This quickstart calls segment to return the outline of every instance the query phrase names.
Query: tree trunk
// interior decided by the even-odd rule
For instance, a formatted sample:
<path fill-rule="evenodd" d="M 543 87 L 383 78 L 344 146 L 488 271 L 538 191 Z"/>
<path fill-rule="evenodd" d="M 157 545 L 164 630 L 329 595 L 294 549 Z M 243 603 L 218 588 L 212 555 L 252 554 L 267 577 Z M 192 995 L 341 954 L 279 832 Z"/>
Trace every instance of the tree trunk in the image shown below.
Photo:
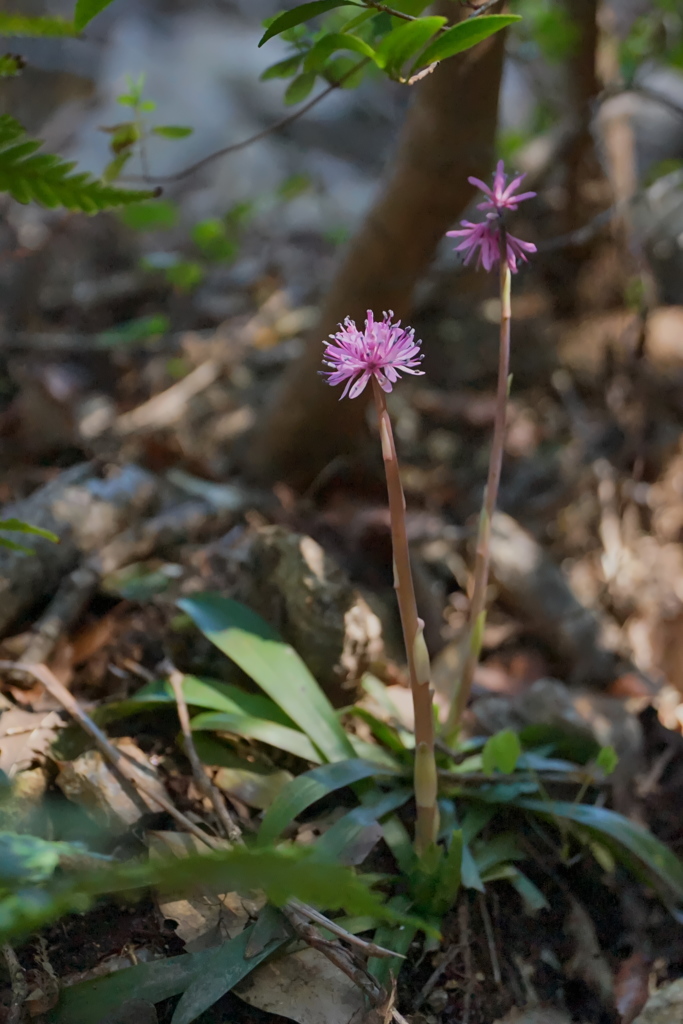
<path fill-rule="evenodd" d="M 362 324 L 368 308 L 378 315 L 389 309 L 402 318 L 410 313 L 414 288 L 432 260 L 438 243 L 467 205 L 475 192 L 467 181 L 468 175 L 486 176 L 493 161 L 504 40 L 502 32 L 460 55 L 447 60 L 417 85 L 395 155 L 390 163 L 386 183 L 345 253 L 326 298 L 317 327 L 309 337 L 303 355 L 285 376 L 274 404 L 254 438 L 249 455 L 249 470 L 262 478 L 285 480 L 298 487 L 306 486 L 333 458 L 353 450 L 363 436 L 368 393 L 356 400 L 339 403 L 339 393 L 320 378 L 322 342 L 347 315 Z M 440 0 L 435 9 L 455 22 L 469 13 L 451 0 Z"/>

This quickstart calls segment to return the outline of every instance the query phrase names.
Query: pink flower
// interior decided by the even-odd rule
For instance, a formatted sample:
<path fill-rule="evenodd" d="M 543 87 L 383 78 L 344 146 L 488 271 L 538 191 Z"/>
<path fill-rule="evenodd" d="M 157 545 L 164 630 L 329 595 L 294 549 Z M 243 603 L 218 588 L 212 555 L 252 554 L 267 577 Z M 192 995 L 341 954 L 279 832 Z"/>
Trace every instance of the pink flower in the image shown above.
<path fill-rule="evenodd" d="M 508 185 L 503 162 L 499 160 L 491 188 L 478 178 L 470 177 L 468 181 L 480 188 L 486 197 L 484 201 L 478 204 L 478 209 L 486 211 L 486 218 L 481 224 L 463 220 L 461 229 L 448 232 L 446 236 L 463 239 L 454 250 L 465 252 L 464 262 L 467 266 L 477 253 L 477 267 L 490 271 L 500 259 L 500 239 L 502 216 L 505 210 L 516 210 L 520 202 L 535 196 L 535 192 L 515 193 L 525 175 L 517 176 Z M 517 273 L 518 261 L 527 261 L 527 253 L 536 252 L 536 246 L 512 235 L 506 231 L 506 261 L 511 273 Z"/>
<path fill-rule="evenodd" d="M 465 253 L 464 264 L 469 264 L 474 255 L 478 253 L 477 267 L 490 271 L 500 259 L 500 230 L 495 214 L 489 214 L 486 220 L 477 224 L 467 221 L 462 221 L 462 229 L 447 232 L 448 237 L 462 237 L 461 243 L 454 248 Z M 516 274 L 518 259 L 527 262 L 526 253 L 536 252 L 535 244 L 518 238 L 506 231 L 506 240 L 507 262 L 511 272 Z"/>
<path fill-rule="evenodd" d="M 330 336 L 331 341 L 326 341 L 323 363 L 331 369 L 320 371 L 332 387 L 347 381 L 341 399 L 348 394 L 352 398 L 359 397 L 369 381 L 373 376 L 385 392 L 390 392 L 400 373 L 419 374 L 424 373 L 418 367 L 423 357 L 420 351 L 420 342 L 414 340 L 414 329 L 402 328 L 399 321 L 392 323 L 393 312 L 385 313 L 381 322 L 375 323 L 373 313 L 369 309 L 364 332 L 359 331 L 354 321 L 347 317 L 337 334 Z"/>
<path fill-rule="evenodd" d="M 492 210 L 499 212 L 505 209 L 517 210 L 519 202 L 535 197 L 536 193 L 532 191 L 515 195 L 515 191 L 521 183 L 526 175 L 522 174 L 512 180 L 509 185 L 506 185 L 507 176 L 504 171 L 504 163 L 501 159 L 497 165 L 492 188 L 476 177 L 469 177 L 468 181 L 479 188 L 487 197 L 484 202 L 478 204 L 478 209 L 487 211 Z"/>

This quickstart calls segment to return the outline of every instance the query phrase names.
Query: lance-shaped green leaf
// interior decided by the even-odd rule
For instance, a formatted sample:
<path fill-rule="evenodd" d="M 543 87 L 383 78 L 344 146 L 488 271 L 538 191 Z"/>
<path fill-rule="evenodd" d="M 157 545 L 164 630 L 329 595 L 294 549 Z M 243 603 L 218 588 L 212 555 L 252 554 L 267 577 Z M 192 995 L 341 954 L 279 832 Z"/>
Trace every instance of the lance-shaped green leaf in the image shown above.
<path fill-rule="evenodd" d="M 510 774 L 514 771 L 522 752 L 520 742 L 516 733 L 509 729 L 504 729 L 492 736 L 487 740 L 482 752 L 482 764 L 484 772 L 490 775 L 496 769 L 505 774 Z"/>
<path fill-rule="evenodd" d="M 419 69 L 452 56 L 468 49 L 511 24 L 522 19 L 517 15 L 483 15 L 478 17 L 465 20 L 440 34 L 438 38 L 422 53 L 411 69 L 411 73 L 415 73 Z"/>
<path fill-rule="evenodd" d="M 315 72 L 304 72 L 295 77 L 287 88 L 284 95 L 284 100 L 287 105 L 293 105 L 306 99 L 312 90 L 315 84 L 316 76 Z"/>
<path fill-rule="evenodd" d="M 411 798 L 412 790 L 406 788 L 393 790 L 383 794 L 375 790 L 372 794 L 372 799 L 366 800 L 363 804 L 344 815 L 331 826 L 316 843 L 313 849 L 316 860 L 327 860 L 331 862 L 351 864 L 355 862 L 348 859 L 347 852 L 358 842 L 369 827 L 405 804 Z"/>
<path fill-rule="evenodd" d="M 414 926 L 408 925 L 399 926 L 386 924 L 379 927 L 373 937 L 373 941 L 384 948 L 393 950 L 399 955 L 394 958 L 369 958 L 368 963 L 368 970 L 383 986 L 391 982 L 392 978 L 397 978 L 404 962 L 403 958 L 407 953 L 418 929 Z M 387 905 L 401 913 L 407 913 L 411 906 L 410 901 L 404 896 L 394 896 Z"/>
<path fill-rule="evenodd" d="M 196 716 L 191 722 L 192 731 L 207 731 L 222 732 L 262 742 L 293 754 L 307 761 L 320 764 L 321 757 L 318 751 L 304 733 L 268 720 L 253 717 L 248 715 L 232 714 L 221 712 L 208 712 Z"/>
<path fill-rule="evenodd" d="M 328 59 L 335 53 L 342 50 L 355 52 L 372 60 L 375 58 L 375 51 L 363 40 L 350 34 L 338 33 L 328 33 L 321 38 L 311 49 L 306 56 L 304 62 L 304 68 L 306 72 L 318 72 L 323 70 Z"/>
<path fill-rule="evenodd" d="M 454 906 L 461 885 L 464 846 L 462 831 L 457 829 L 452 832 L 447 854 L 439 864 L 438 873 L 438 882 L 432 900 L 430 911 L 440 917 Z"/>
<path fill-rule="evenodd" d="M 99 1020 L 130 998 L 143 999 L 155 1003 L 183 992 L 188 997 L 193 986 L 208 988 L 211 996 L 217 987 L 215 983 L 218 978 L 231 988 L 287 939 L 272 940 L 257 954 L 247 959 L 245 953 L 256 926 L 251 926 L 237 937 L 214 948 L 161 960 L 145 963 L 98 978 L 78 983 L 63 989 L 58 1005 L 50 1017 L 51 1024 L 92 1024 L 92 1020 Z M 217 997 L 204 1006 L 200 1012 L 229 989 L 224 987 Z M 181 1009 L 182 999 L 175 1011 L 178 1015 Z M 178 1016 L 180 1020 L 195 1018 Z"/>
<path fill-rule="evenodd" d="M 201 976 L 195 978 L 185 991 L 174 1012 L 171 1024 L 190 1024 L 247 975 L 263 960 L 289 939 L 288 935 L 270 938 L 257 954 L 248 957 L 248 946 L 254 930 L 252 926 L 217 950 L 213 950 L 214 956 Z"/>
<path fill-rule="evenodd" d="M 303 54 L 298 54 L 268 67 L 260 76 L 260 81 L 265 81 L 277 78 L 288 78 L 294 75 L 298 70 L 303 58 Z"/>
<path fill-rule="evenodd" d="M 677 899 L 683 900 L 683 862 L 648 830 L 617 813 L 607 809 L 587 804 L 577 804 L 559 801 L 546 801 L 522 798 L 515 801 L 516 805 L 552 819 L 563 818 L 582 826 L 601 840 L 618 856 L 620 847 L 647 868 L 649 872 L 662 882 L 675 894 Z"/>
<path fill-rule="evenodd" d="M 277 849 L 237 847 L 228 850 L 181 858 L 156 859 L 143 863 L 107 863 L 103 869 L 79 871 L 65 878 L 59 877 L 31 888 L 24 884 L 18 891 L 0 898 L 0 943 L 37 931 L 66 913 L 84 912 L 100 894 L 131 891 L 152 886 L 161 886 L 171 891 L 192 890 L 199 881 L 218 892 L 261 890 L 274 905 L 280 906 L 293 898 L 330 910 L 342 909 L 353 915 L 371 915 L 386 920 L 397 920 L 393 911 L 385 909 L 379 896 L 370 889 L 369 881 L 340 865 L 316 862 L 310 850 L 288 846 Z M 38 863 L 36 870 L 44 871 L 49 866 Z"/>
<path fill-rule="evenodd" d="M 385 69 L 390 73 L 398 73 L 405 63 L 425 46 L 447 21 L 446 17 L 432 16 L 401 24 L 384 37 L 377 48 L 374 59 L 378 66 Z"/>
<path fill-rule="evenodd" d="M 112 0 L 77 0 L 74 15 L 74 23 L 76 30 L 80 32 L 93 18 L 112 3 Z"/>
<path fill-rule="evenodd" d="M 353 757 L 354 751 L 329 701 L 300 657 L 261 617 L 238 602 L 213 594 L 203 594 L 180 600 L 179 607 L 189 615 L 204 635 L 237 664 L 306 734 L 327 760 L 332 761 Z"/>
<path fill-rule="evenodd" d="M 54 543 L 58 543 L 59 538 L 52 532 L 39 527 L 34 526 L 16 518 L 0 520 L 0 531 L 19 532 L 32 535 L 39 536 Z"/>
<path fill-rule="evenodd" d="M 259 43 L 259 47 L 273 37 L 308 20 L 342 6 L 362 6 L 355 0 L 312 0 L 314 1 L 302 4 L 277 16 L 271 21 Z"/>
<path fill-rule="evenodd" d="M 396 773 L 387 768 L 383 768 L 374 763 L 358 759 L 350 759 L 313 769 L 295 778 L 284 787 L 265 815 L 259 831 L 258 844 L 266 845 L 276 840 L 287 826 L 304 810 L 332 792 L 365 779 L 379 775 L 395 775 Z"/>
<path fill-rule="evenodd" d="M 295 724 L 271 699 L 260 693 L 249 693 L 232 684 L 210 678 L 185 675 L 182 682 L 183 693 L 189 706 L 236 715 L 242 714 L 274 721 L 292 728 Z M 132 706 L 139 702 L 147 707 L 158 705 L 175 705 L 176 699 L 170 683 L 166 680 L 156 680 L 144 686 L 131 698 L 124 703 Z"/>
<path fill-rule="evenodd" d="M 77 34 L 77 30 L 72 22 L 60 17 L 36 16 L 27 16 L 19 14 L 0 12 L 0 36 L 45 37 L 56 37 L 73 36 Z"/>

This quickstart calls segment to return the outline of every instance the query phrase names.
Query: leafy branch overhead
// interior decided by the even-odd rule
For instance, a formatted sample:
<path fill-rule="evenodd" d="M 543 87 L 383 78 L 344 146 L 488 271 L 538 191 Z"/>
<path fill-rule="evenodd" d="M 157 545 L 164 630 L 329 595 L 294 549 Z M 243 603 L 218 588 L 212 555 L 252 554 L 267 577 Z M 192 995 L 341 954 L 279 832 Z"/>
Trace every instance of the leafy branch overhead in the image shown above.
<path fill-rule="evenodd" d="M 75 164 L 56 155 L 36 152 L 43 143 L 27 137 L 21 125 L 8 114 L 0 117 L 0 191 L 7 192 L 20 203 L 36 202 L 48 208 L 61 207 L 89 214 L 151 198 L 155 193 L 148 190 L 126 190 L 108 185 L 85 172 L 74 172 Z"/>
<path fill-rule="evenodd" d="M 0 12 L 0 35 L 5 36 L 36 37 L 53 37 L 76 36 L 92 21 L 94 17 L 111 4 L 114 0 L 77 0 L 72 21 L 64 17 L 42 16 L 32 16 L 15 13 Z"/>
<path fill-rule="evenodd" d="M 304 100 L 315 84 L 316 77 L 348 87 L 356 84 L 364 68 L 373 64 L 395 80 L 408 83 L 420 71 L 473 46 L 520 19 L 517 15 L 483 15 L 469 18 L 449 27 L 444 16 L 420 16 L 428 4 L 427 0 L 399 0 L 392 5 L 360 0 L 315 0 L 297 6 L 266 21 L 266 29 L 259 46 L 280 34 L 296 51 L 294 55 L 268 68 L 262 78 L 294 78 L 284 96 L 288 103 Z M 321 30 L 310 30 L 305 23 L 334 11 Z M 363 60 L 355 62 L 341 53 L 359 54 Z"/>

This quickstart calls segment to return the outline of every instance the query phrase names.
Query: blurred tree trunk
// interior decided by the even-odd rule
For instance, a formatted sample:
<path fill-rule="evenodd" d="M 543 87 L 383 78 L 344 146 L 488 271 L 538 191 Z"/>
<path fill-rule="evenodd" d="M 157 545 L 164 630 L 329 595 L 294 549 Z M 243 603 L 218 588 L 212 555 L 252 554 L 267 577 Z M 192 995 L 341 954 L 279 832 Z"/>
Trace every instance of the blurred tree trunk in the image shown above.
<path fill-rule="evenodd" d="M 467 181 L 468 175 L 487 176 L 493 161 L 504 44 L 503 33 L 498 33 L 480 45 L 446 61 L 414 87 L 415 93 L 384 187 L 345 252 L 325 300 L 318 325 L 308 339 L 304 353 L 285 376 L 274 404 L 253 440 L 248 462 L 250 471 L 263 478 L 285 480 L 298 487 L 306 486 L 332 459 L 355 448 L 365 429 L 366 398 L 339 403 L 339 390 L 330 388 L 319 375 L 324 340 L 347 315 L 362 323 L 368 308 L 379 314 L 392 309 L 399 318 L 410 314 L 414 288 L 432 260 L 438 243 L 465 208 L 475 192 Z M 470 13 L 452 0 L 440 0 L 435 10 L 455 22 Z"/>

